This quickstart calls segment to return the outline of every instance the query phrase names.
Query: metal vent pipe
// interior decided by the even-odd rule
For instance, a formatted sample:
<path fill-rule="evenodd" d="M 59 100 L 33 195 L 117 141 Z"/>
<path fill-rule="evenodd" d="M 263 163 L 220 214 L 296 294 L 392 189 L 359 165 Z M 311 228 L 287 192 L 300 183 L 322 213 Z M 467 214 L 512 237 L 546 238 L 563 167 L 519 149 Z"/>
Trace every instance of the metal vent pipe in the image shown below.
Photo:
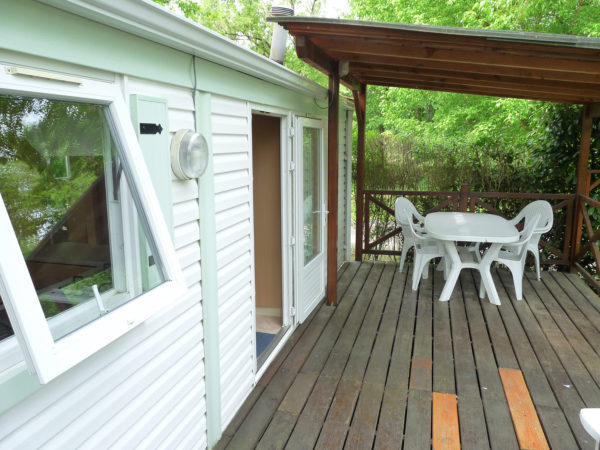
<path fill-rule="evenodd" d="M 285 58 L 287 37 L 288 35 L 288 31 L 278 24 L 274 23 L 271 48 L 269 58 L 280 64 L 283 64 Z M 293 16 L 294 10 L 288 7 L 282 6 L 272 6 L 271 14 L 274 16 Z"/>

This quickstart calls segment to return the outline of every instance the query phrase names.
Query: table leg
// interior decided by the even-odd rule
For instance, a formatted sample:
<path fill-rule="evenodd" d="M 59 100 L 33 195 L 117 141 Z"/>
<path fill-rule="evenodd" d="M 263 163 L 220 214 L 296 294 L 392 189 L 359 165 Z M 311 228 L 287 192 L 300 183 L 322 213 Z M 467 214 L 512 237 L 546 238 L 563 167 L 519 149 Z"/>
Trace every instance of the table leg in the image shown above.
<path fill-rule="evenodd" d="M 446 257 L 449 258 L 451 267 L 449 273 L 448 273 L 446 282 L 440 296 L 440 301 L 448 301 L 452 292 L 454 288 L 459 275 L 462 268 L 462 263 L 454 242 L 452 241 L 444 241 L 444 245 L 447 255 Z"/>
<path fill-rule="evenodd" d="M 485 292 L 480 286 L 480 293 L 479 291 L 480 298 L 484 298 L 486 290 L 488 294 L 490 302 L 496 305 L 500 305 L 501 304 L 498 293 L 495 287 L 491 273 L 491 265 L 496 258 L 503 244 L 493 243 L 485 253 L 478 266 L 478 269 L 481 275 L 482 286 L 485 287 Z"/>

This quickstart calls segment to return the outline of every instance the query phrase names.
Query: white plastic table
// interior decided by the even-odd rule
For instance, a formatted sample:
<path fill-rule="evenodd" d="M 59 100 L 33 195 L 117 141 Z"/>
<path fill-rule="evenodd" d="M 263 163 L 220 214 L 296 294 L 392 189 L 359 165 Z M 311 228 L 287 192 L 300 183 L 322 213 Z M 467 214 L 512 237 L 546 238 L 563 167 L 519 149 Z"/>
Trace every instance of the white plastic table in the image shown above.
<path fill-rule="evenodd" d="M 451 266 L 446 282 L 440 297 L 440 301 L 448 301 L 453 290 L 461 270 L 465 268 L 475 269 L 479 271 L 486 291 L 492 304 L 500 305 L 499 297 L 492 278 L 490 270 L 491 264 L 498 255 L 499 251 L 503 244 L 515 242 L 519 240 L 519 232 L 510 222 L 500 216 L 489 214 L 450 212 L 437 212 L 428 214 L 425 218 L 424 227 L 426 232 L 429 236 L 443 241 Z M 490 243 L 491 245 L 479 261 L 473 262 L 463 262 L 460 257 L 456 246 L 456 242 Z"/>

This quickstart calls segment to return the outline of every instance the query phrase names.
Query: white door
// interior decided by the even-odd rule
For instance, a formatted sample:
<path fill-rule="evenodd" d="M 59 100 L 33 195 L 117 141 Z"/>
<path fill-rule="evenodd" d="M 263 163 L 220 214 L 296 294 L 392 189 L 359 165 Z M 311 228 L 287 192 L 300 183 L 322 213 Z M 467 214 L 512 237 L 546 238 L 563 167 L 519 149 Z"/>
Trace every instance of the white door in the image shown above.
<path fill-rule="evenodd" d="M 297 218 L 298 242 L 299 291 L 298 304 L 298 321 L 303 322 L 325 295 L 326 269 L 326 228 L 327 212 L 326 199 L 324 145 L 325 140 L 324 121 L 299 117 L 296 136 L 296 141 L 298 172 L 297 180 L 298 186 Z"/>

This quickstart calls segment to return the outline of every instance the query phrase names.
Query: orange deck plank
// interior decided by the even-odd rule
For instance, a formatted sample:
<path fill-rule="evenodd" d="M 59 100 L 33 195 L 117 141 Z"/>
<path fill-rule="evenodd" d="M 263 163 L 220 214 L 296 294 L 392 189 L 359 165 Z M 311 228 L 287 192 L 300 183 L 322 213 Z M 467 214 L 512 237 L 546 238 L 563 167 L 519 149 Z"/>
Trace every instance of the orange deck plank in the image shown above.
<path fill-rule="evenodd" d="M 520 447 L 523 449 L 550 449 L 536 411 L 521 371 L 513 369 L 498 368 L 502 382 Z"/>
<path fill-rule="evenodd" d="M 434 392 L 433 395 L 432 434 L 433 440 L 432 445 L 434 450 L 439 449 L 451 450 L 452 449 L 460 449 L 460 439 L 457 406 L 457 400 L 455 394 L 450 394 Z"/>

